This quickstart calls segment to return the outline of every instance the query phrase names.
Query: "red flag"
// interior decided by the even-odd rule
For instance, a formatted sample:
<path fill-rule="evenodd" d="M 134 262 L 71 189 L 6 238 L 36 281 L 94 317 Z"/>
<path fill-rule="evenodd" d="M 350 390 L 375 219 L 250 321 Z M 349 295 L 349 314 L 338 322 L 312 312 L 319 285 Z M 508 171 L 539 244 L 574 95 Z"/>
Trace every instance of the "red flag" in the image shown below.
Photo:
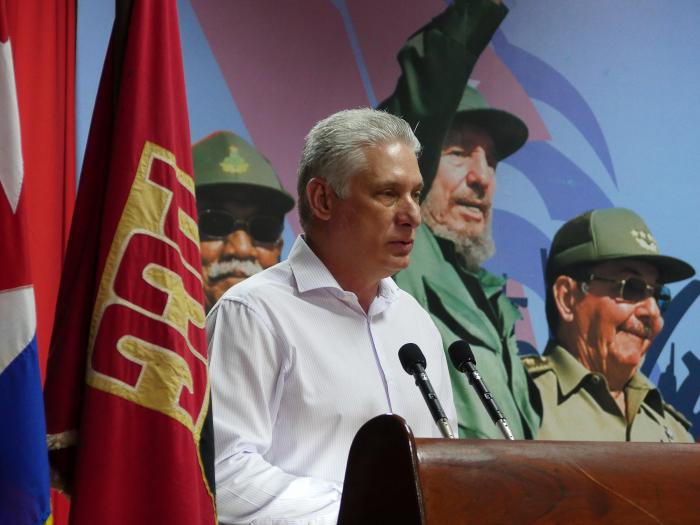
<path fill-rule="evenodd" d="M 189 132 L 176 5 L 175 0 L 137 0 L 119 9 L 97 96 L 62 279 L 47 371 L 45 394 L 51 460 L 56 480 L 72 492 L 70 524 L 215 524 L 211 460 L 210 407 L 200 261 Z"/>

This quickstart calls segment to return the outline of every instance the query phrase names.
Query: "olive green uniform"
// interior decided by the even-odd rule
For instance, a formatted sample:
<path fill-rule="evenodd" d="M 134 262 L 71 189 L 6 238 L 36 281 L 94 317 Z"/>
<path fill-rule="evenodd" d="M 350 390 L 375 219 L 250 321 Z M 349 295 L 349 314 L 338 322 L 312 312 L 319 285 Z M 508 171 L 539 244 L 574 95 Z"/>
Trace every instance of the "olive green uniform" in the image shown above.
<path fill-rule="evenodd" d="M 505 279 L 482 270 L 476 273 L 469 272 L 460 265 L 451 242 L 438 239 L 424 224 L 417 229 L 411 264 L 394 277 L 398 285 L 412 295 L 430 314 L 441 334 L 445 348 L 459 338 L 470 343 L 481 375 L 503 412 L 516 439 L 533 438 L 539 423 L 539 417 L 532 404 L 540 405 L 537 390 L 519 360 L 514 329 L 515 323 L 521 315 L 504 293 Z M 450 365 L 454 401 L 457 409 L 460 438 L 503 438 L 502 434 L 490 418 L 465 376 Z"/>
<path fill-rule="evenodd" d="M 675 442 L 694 442 L 688 431 L 690 424 L 679 412 L 665 402 L 657 388 L 641 373 L 636 373 L 624 388 L 628 417 L 623 414 L 610 392 L 606 378 L 602 374 L 589 371 L 572 355 L 562 347 L 550 342 L 542 357 L 527 357 L 522 360 L 541 393 L 543 416 L 537 439 L 550 440 Z"/>
<path fill-rule="evenodd" d="M 480 372 L 497 400 L 516 438 L 532 438 L 540 419 L 530 403 L 531 390 L 538 395 L 518 358 L 514 325 L 520 314 L 503 292 L 505 280 L 484 270 L 474 274 L 462 268 L 455 257 L 452 243 L 437 239 L 426 226 L 421 226 L 417 233 L 409 267 L 394 277 L 398 285 L 416 298 L 430 314 L 442 334 L 445 349 L 457 339 L 466 339 L 472 346 Z M 487 0 L 456 0 L 451 6 L 411 37 L 398 56 L 402 72 L 395 91 L 380 107 L 405 119 L 414 128 L 423 148 L 419 162 L 425 185 L 424 193 L 429 190 L 438 168 L 444 139 L 456 114 L 470 74 L 479 56 L 506 15 L 507 8 Z M 450 366 L 455 405 L 458 413 L 460 437 L 485 438 L 503 438 L 501 433 L 489 417 L 465 376 Z"/>

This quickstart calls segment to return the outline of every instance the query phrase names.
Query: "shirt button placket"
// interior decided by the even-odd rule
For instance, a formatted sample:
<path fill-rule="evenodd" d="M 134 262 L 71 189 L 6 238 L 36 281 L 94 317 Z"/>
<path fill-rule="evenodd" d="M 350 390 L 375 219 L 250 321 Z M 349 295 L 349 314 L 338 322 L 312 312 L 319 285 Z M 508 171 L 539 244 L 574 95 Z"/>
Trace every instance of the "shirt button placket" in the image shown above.
<path fill-rule="evenodd" d="M 372 328 L 371 316 L 365 315 L 366 323 L 369 340 L 375 359 L 377 366 L 384 388 L 389 412 L 393 413 L 393 409 L 390 395 L 388 381 L 379 351 L 375 342 L 375 339 Z"/>

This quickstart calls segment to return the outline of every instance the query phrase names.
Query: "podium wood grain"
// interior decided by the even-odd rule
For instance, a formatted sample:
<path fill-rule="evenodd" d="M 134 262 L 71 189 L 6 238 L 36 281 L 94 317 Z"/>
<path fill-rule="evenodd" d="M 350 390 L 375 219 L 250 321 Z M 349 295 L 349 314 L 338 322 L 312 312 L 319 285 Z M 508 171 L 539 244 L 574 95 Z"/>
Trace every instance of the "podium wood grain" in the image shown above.
<path fill-rule="evenodd" d="M 694 444 L 474 440 L 415 439 L 404 421 L 397 416 L 384 415 L 371 420 L 358 432 L 350 452 L 339 521 L 343 524 L 399 523 L 404 524 L 537 523 L 700 524 L 700 448 Z"/>

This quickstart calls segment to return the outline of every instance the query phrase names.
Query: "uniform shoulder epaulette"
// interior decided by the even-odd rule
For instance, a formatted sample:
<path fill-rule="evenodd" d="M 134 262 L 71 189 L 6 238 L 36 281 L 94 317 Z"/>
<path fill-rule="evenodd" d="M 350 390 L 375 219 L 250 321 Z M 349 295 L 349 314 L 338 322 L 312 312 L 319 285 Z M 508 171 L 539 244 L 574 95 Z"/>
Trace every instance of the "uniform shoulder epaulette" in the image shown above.
<path fill-rule="evenodd" d="M 663 402 L 663 408 L 682 424 L 687 430 L 692 426 L 692 423 L 686 418 L 684 414 L 683 414 L 670 404 Z"/>
<path fill-rule="evenodd" d="M 537 375 L 551 369 L 551 364 L 549 358 L 545 356 L 535 355 L 530 355 L 522 357 L 521 356 L 521 360 L 530 375 Z"/>

